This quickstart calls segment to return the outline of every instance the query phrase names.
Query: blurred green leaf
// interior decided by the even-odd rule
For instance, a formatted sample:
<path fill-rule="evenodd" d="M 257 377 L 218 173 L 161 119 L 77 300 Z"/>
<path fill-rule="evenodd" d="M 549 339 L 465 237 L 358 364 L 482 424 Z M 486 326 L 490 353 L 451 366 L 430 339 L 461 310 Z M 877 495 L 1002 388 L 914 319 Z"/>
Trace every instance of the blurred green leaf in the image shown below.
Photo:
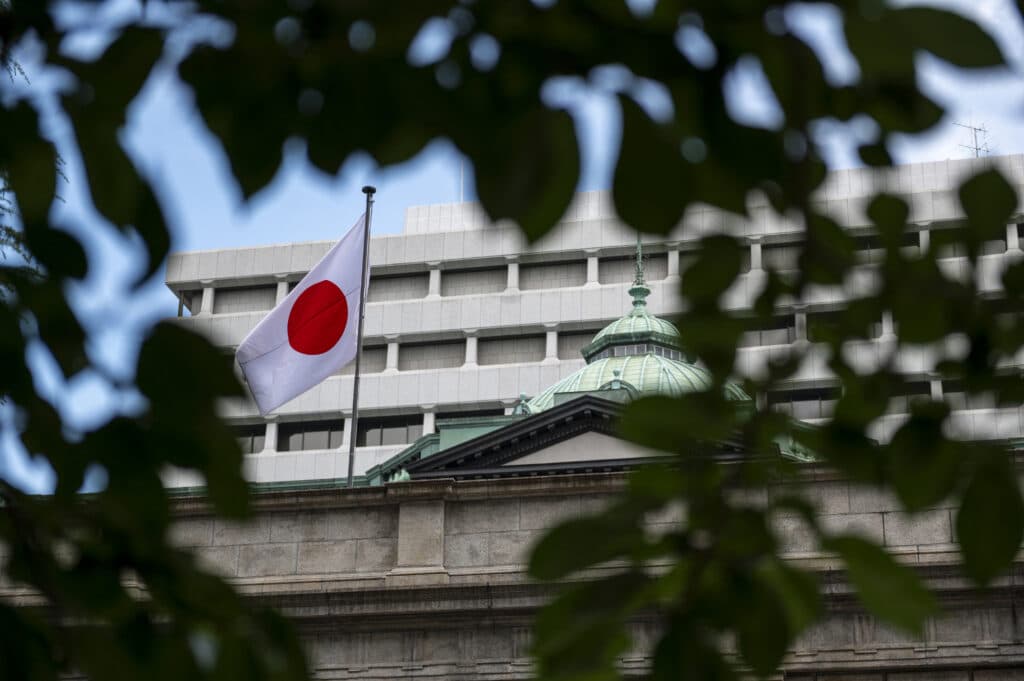
<path fill-rule="evenodd" d="M 493 220 L 509 219 L 515 221 L 530 241 L 540 238 L 566 211 L 573 196 L 579 176 L 580 161 L 572 118 L 564 111 L 554 111 L 537 106 L 509 119 L 493 133 L 486 148 L 475 149 L 474 164 L 477 191 L 484 207 Z"/>
<path fill-rule="evenodd" d="M 627 223 L 642 231 L 667 234 L 680 222 L 687 205 L 691 181 L 679 150 L 680 141 L 670 126 L 657 124 L 631 98 L 619 96 L 623 119 L 623 140 L 612 193 L 617 213 Z"/>
<path fill-rule="evenodd" d="M 839 554 L 843 561 L 850 579 L 856 588 L 861 601 L 868 610 L 880 618 L 915 635 L 920 635 L 925 619 L 938 611 L 934 598 L 911 569 L 899 564 L 881 547 L 859 536 L 849 535 L 824 538 L 823 545 L 825 549 Z"/>
<path fill-rule="evenodd" d="M 894 434 L 885 452 L 891 482 L 904 507 L 910 511 L 918 511 L 938 503 L 950 495 L 959 481 L 963 468 L 965 451 L 962 446 L 945 438 L 942 433 L 943 423 L 949 412 L 948 406 L 941 403 L 928 403 L 923 405 L 914 405 L 910 417 Z"/>
<path fill-rule="evenodd" d="M 960 509 L 956 517 L 956 532 L 964 562 L 964 570 L 978 585 L 985 586 L 1000 574 L 1006 571 L 1019 551 L 1024 537 L 1024 502 L 1021 498 L 1017 473 L 1007 456 L 1001 453 L 990 453 L 981 459 L 964 493 Z"/>

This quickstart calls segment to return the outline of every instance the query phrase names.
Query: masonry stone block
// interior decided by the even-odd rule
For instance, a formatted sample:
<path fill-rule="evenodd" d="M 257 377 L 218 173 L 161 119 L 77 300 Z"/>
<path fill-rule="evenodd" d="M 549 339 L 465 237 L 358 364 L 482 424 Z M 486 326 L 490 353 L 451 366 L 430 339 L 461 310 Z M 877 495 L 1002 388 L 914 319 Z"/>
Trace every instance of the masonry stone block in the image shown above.
<path fill-rule="evenodd" d="M 612 495 L 600 494 L 589 494 L 580 496 L 580 509 L 581 515 L 593 515 L 604 511 L 614 503 L 616 497 Z"/>
<path fill-rule="evenodd" d="M 826 482 L 816 482 L 799 486 L 783 485 L 771 489 L 770 493 L 773 498 L 784 496 L 796 496 L 805 499 L 815 507 L 821 515 L 837 514 L 850 512 L 850 499 L 848 482 L 842 481 L 828 481 Z"/>
<path fill-rule="evenodd" d="M 445 501 L 404 502 L 399 506 L 398 546 L 397 565 L 401 567 L 440 566 L 443 562 Z"/>
<path fill-rule="evenodd" d="M 973 672 L 973 681 L 1024 681 L 1024 668 L 1002 668 L 998 669 L 978 669 Z"/>
<path fill-rule="evenodd" d="M 213 543 L 218 546 L 229 545 L 256 544 L 268 543 L 270 539 L 270 526 L 267 517 L 257 517 L 246 523 L 216 519 L 214 523 Z"/>
<path fill-rule="evenodd" d="M 320 541 L 329 538 L 329 517 L 327 513 L 317 512 L 301 513 L 277 514 L 270 519 L 269 525 L 270 537 L 270 542 L 289 542 Z"/>
<path fill-rule="evenodd" d="M 841 514 L 821 516 L 820 520 L 823 527 L 827 532 L 837 534 L 853 534 L 880 543 L 884 543 L 883 518 L 883 513 L 856 513 L 852 514 Z"/>
<path fill-rule="evenodd" d="M 200 566 L 222 576 L 233 576 L 237 575 L 239 547 L 234 546 L 199 547 L 194 549 L 194 554 Z"/>
<path fill-rule="evenodd" d="M 238 576 L 270 576 L 294 574 L 296 567 L 297 545 L 293 543 L 279 543 L 277 544 L 245 545 L 240 547 L 238 561 Z"/>
<path fill-rule="evenodd" d="M 804 553 L 816 551 L 818 547 L 816 538 L 812 530 L 803 519 L 797 516 L 781 516 L 775 518 L 772 523 L 781 546 L 782 553 Z"/>
<path fill-rule="evenodd" d="M 512 532 L 499 532 L 491 533 L 488 546 L 489 564 L 494 566 L 509 565 L 524 565 L 528 563 L 530 550 L 543 534 L 537 531 L 514 531 Z"/>
<path fill-rule="evenodd" d="M 393 538 L 381 538 L 377 539 L 361 539 L 356 542 L 356 571 L 378 571 L 387 570 L 395 567 L 397 554 L 397 541 Z"/>
<path fill-rule="evenodd" d="M 897 511 L 902 510 L 902 505 L 896 496 L 889 492 L 884 492 L 875 487 L 870 486 L 850 485 L 849 495 L 850 501 L 850 511 L 854 513 Z"/>
<path fill-rule="evenodd" d="M 212 545 L 214 521 L 210 518 L 186 518 L 176 521 L 171 525 L 169 539 L 172 545 L 190 547 Z"/>
<path fill-rule="evenodd" d="M 887 681 L 970 681 L 971 675 L 967 670 L 946 671 L 926 670 L 901 673 L 891 673 L 887 675 Z"/>
<path fill-rule="evenodd" d="M 520 501 L 520 507 L 519 528 L 524 530 L 554 527 L 564 521 L 579 516 L 581 507 L 578 495 L 571 497 L 537 498 L 525 498 Z"/>
<path fill-rule="evenodd" d="M 506 531 L 518 529 L 519 519 L 519 499 L 502 499 L 497 500 L 454 502 L 448 504 L 445 512 L 446 534 L 453 534 Z"/>
<path fill-rule="evenodd" d="M 901 512 L 889 512 L 884 514 L 885 542 L 886 546 L 899 546 L 937 544 L 948 543 L 952 541 L 952 535 L 949 511 L 943 509 L 912 514 Z"/>
<path fill-rule="evenodd" d="M 489 541 L 490 533 L 477 533 L 473 534 L 450 535 L 445 538 L 444 551 L 444 565 L 447 568 L 478 567 L 488 565 L 489 553 Z"/>
<path fill-rule="evenodd" d="M 398 510 L 394 506 L 354 509 L 346 509 L 329 513 L 327 519 L 329 539 L 357 539 L 387 537 L 392 537 L 396 536 Z"/>
<path fill-rule="evenodd" d="M 355 570 L 356 548 L 356 540 L 346 540 L 344 541 L 303 543 L 299 545 L 297 560 L 297 573 L 302 574 L 319 574 L 351 572 Z"/>

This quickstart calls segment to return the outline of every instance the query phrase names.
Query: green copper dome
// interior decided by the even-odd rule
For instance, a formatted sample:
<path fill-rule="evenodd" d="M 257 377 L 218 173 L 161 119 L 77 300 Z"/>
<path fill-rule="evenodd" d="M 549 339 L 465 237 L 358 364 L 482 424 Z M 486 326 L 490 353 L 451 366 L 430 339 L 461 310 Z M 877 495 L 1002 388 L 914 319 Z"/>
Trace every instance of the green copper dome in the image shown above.
<path fill-rule="evenodd" d="M 629 292 L 632 298 L 633 309 L 626 315 L 606 326 L 580 351 L 588 365 L 548 388 L 523 405 L 529 413 L 537 413 L 582 393 L 619 390 L 616 397 L 609 391 L 609 399 L 632 399 L 639 396 L 656 394 L 674 396 L 707 390 L 713 385 L 709 372 L 684 358 L 680 348 L 680 334 L 675 325 L 647 312 L 646 298 L 651 293 L 644 280 L 641 245 L 638 240 L 635 281 Z M 746 401 L 750 399 L 742 389 L 732 384 L 726 384 L 726 395 L 730 400 Z"/>
<path fill-rule="evenodd" d="M 625 388 L 635 391 L 632 397 L 655 394 L 673 396 L 710 389 L 712 383 L 709 373 L 702 368 L 688 362 L 672 359 L 649 352 L 642 354 L 598 359 L 551 386 L 526 403 L 531 413 L 538 413 L 555 405 L 557 394 L 595 392 L 606 389 L 614 380 L 620 380 Z M 732 384 L 727 384 L 726 388 L 728 399 L 743 401 L 750 399 L 741 388 Z"/>

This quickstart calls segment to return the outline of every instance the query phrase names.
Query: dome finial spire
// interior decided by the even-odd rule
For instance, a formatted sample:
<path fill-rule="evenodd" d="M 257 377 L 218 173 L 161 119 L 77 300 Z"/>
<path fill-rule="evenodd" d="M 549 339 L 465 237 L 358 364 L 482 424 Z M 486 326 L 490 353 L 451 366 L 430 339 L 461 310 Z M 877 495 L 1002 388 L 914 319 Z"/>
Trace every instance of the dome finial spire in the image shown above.
<path fill-rule="evenodd" d="M 629 289 L 629 293 L 633 299 L 634 314 L 645 314 L 646 298 L 650 294 L 650 290 L 647 286 L 645 280 L 643 266 L 643 255 L 641 237 L 639 231 L 637 235 L 635 261 L 635 275 L 633 286 Z"/>

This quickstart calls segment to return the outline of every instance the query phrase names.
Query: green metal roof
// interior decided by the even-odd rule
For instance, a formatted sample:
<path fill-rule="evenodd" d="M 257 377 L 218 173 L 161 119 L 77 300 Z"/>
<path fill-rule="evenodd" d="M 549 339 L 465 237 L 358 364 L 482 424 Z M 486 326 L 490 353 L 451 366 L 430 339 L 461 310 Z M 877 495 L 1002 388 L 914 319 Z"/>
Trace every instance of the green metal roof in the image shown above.
<path fill-rule="evenodd" d="M 650 353 L 646 354 L 603 358 L 594 361 L 546 389 L 527 403 L 530 413 L 536 413 L 546 410 L 555 404 L 555 395 L 561 393 L 578 393 L 599 391 L 617 378 L 637 391 L 641 396 L 657 394 L 675 396 L 708 390 L 712 385 L 711 377 L 705 369 L 685 361 L 671 359 Z M 750 399 L 742 389 L 732 384 L 726 384 L 726 390 L 728 399 L 743 401 Z"/>

